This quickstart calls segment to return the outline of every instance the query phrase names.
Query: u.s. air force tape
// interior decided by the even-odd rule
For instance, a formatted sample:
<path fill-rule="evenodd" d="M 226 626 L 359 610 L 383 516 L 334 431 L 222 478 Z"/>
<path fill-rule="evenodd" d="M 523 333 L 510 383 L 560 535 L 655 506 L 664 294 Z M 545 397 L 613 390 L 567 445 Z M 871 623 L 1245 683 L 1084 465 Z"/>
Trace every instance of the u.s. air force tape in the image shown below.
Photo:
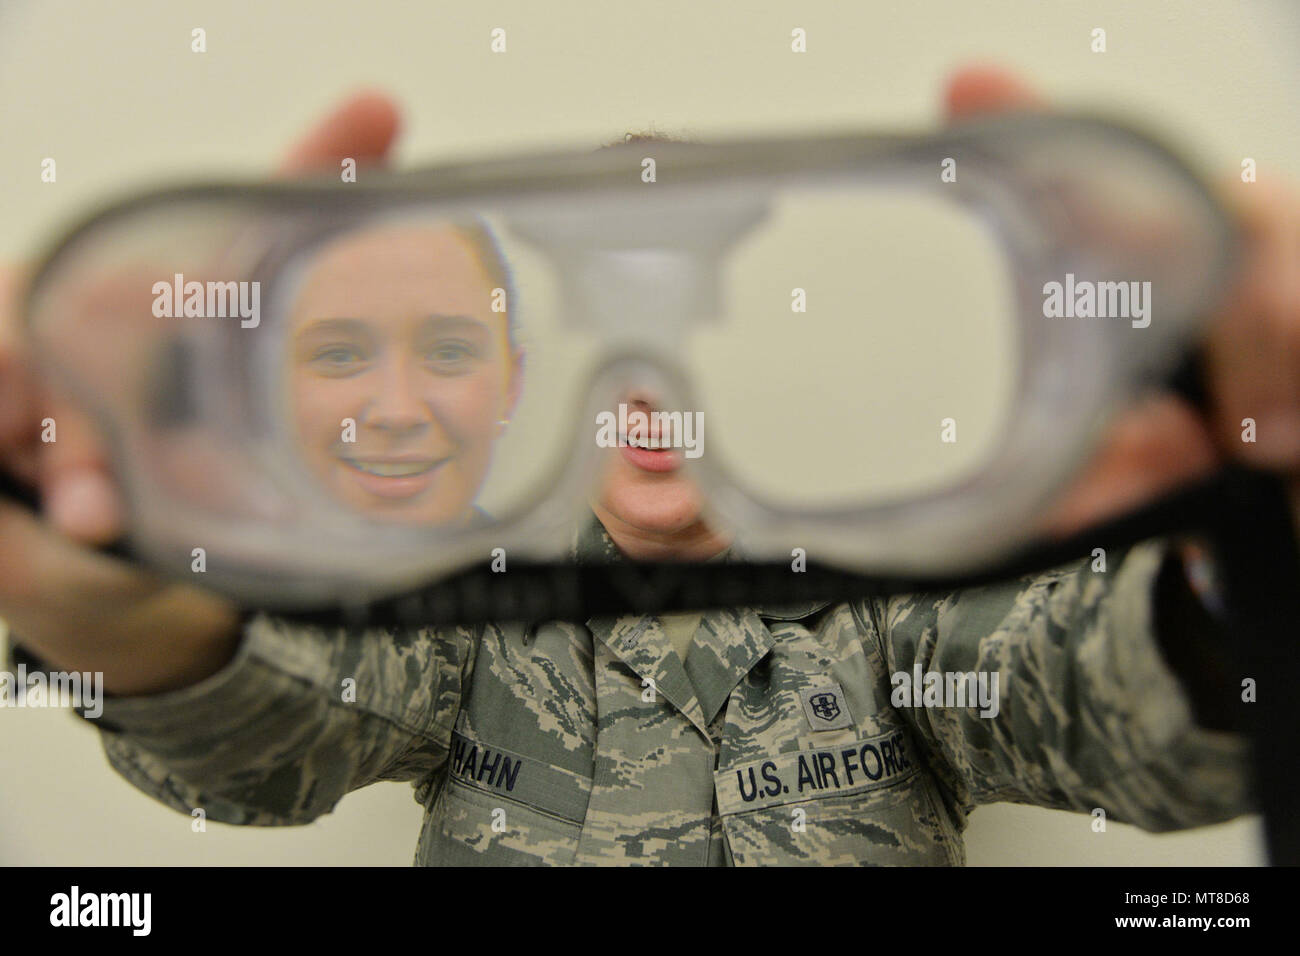
<path fill-rule="evenodd" d="M 577 774 L 507 750 L 472 740 L 458 731 L 453 731 L 448 773 L 451 779 L 489 794 L 505 796 L 579 825 L 585 818 L 592 782 Z"/>
<path fill-rule="evenodd" d="M 909 740 L 903 729 L 837 746 L 774 755 L 714 773 L 719 813 L 736 813 L 823 797 L 854 794 L 897 785 L 915 775 L 919 768 L 913 757 Z"/>

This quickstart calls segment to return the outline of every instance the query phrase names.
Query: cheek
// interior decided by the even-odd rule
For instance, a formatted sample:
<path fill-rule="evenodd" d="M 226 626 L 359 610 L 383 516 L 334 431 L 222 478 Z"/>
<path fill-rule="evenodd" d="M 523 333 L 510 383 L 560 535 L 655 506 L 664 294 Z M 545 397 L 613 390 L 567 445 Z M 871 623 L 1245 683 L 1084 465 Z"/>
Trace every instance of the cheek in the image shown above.
<path fill-rule="evenodd" d="M 599 497 L 603 505 L 609 510 L 617 514 L 630 503 L 634 503 L 645 495 L 642 476 L 636 469 L 622 458 L 617 449 L 604 449 L 603 454 L 603 463 L 599 481 Z M 665 483 L 661 479 L 660 486 Z"/>
<path fill-rule="evenodd" d="M 618 449 L 603 449 L 598 481 L 599 497 L 606 508 L 635 477 L 630 471 L 629 466 L 617 454 Z"/>
<path fill-rule="evenodd" d="M 504 391 L 504 378 L 498 369 L 476 374 L 432 380 L 426 384 L 425 399 L 447 431 L 465 444 L 491 440 L 496 436 L 496 423 L 501 412 L 501 404 Z"/>
<path fill-rule="evenodd" d="M 306 375 L 296 377 L 292 395 L 293 407 L 292 411 L 298 437 L 314 448 L 331 445 L 341 437 L 343 418 L 357 419 L 359 410 L 364 404 L 365 386 L 358 380 L 364 376 L 352 379 L 328 379 Z"/>

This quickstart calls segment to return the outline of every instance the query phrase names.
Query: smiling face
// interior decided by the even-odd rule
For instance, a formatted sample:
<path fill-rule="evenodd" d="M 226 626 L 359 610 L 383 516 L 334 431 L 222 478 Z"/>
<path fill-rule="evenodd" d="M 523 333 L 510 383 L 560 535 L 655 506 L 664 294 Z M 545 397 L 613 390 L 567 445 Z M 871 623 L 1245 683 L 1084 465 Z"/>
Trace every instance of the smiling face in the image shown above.
<path fill-rule="evenodd" d="M 681 448 L 652 448 L 663 440 L 652 425 L 645 442 L 636 442 L 604 450 L 598 496 L 592 503 L 593 510 L 622 553 L 639 560 L 705 560 L 725 550 L 729 542 L 727 536 L 706 525 L 702 516 L 703 498 L 697 486 L 681 472 L 685 457 Z M 639 411 L 648 416 L 658 409 L 647 394 L 628 394 L 624 399 L 630 412 Z"/>
<path fill-rule="evenodd" d="M 505 313 L 491 311 L 495 284 L 484 269 L 472 240 L 453 227 L 404 226 L 380 227 L 337 240 L 318 251 L 295 304 L 291 322 L 292 403 L 300 450 L 311 470 L 333 496 L 369 517 L 415 524 L 440 524 L 466 521 L 491 463 L 493 445 L 513 411 L 521 382 L 522 353 L 511 345 Z M 344 424 L 355 421 L 354 435 Z"/>

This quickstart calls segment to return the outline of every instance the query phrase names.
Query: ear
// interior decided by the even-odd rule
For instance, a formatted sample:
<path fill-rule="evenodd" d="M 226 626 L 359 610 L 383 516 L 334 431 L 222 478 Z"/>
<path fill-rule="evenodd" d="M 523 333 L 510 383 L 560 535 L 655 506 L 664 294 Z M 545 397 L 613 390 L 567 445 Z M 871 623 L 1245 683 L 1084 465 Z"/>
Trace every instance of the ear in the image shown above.
<path fill-rule="evenodd" d="M 1044 110 L 1050 107 L 1046 99 L 1011 70 L 991 65 L 973 65 L 962 68 L 951 74 L 945 84 L 944 107 L 947 120 L 954 121 L 985 113 L 1019 110 Z"/>

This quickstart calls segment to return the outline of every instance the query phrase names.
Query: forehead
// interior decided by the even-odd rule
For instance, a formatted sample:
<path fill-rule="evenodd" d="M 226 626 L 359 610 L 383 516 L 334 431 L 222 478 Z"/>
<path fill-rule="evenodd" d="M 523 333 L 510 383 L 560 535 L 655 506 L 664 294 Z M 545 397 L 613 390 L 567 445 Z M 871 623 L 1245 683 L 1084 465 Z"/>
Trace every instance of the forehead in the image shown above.
<path fill-rule="evenodd" d="M 343 236 L 313 251 L 292 309 L 295 325 L 312 319 L 341 317 L 379 319 L 414 318 L 432 313 L 490 316 L 492 282 L 483 267 L 473 244 L 465 235 L 450 226 L 392 225 L 374 227 Z"/>

